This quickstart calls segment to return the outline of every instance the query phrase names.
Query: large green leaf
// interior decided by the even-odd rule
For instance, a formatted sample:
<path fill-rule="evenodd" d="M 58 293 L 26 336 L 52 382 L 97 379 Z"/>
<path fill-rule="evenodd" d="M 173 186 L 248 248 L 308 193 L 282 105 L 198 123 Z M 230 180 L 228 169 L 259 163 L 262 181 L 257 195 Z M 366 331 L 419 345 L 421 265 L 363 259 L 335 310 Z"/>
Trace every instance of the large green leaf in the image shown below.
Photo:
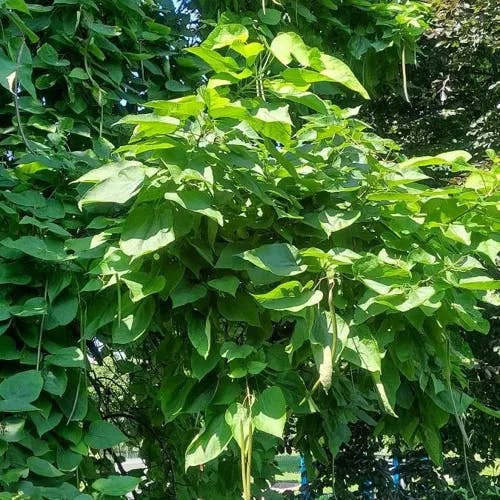
<path fill-rule="evenodd" d="M 122 311 L 122 315 L 119 322 L 114 322 L 112 334 L 113 342 L 119 344 L 125 344 L 136 341 L 146 332 L 154 314 L 155 306 L 154 302 L 150 299 L 145 299 L 135 306 L 131 306 L 126 308 Z"/>
<path fill-rule="evenodd" d="M 164 276 L 155 276 L 142 272 L 131 272 L 121 277 L 121 281 L 123 281 L 129 289 L 130 293 L 130 297 L 133 302 L 138 302 L 150 295 L 161 292 L 164 288 L 166 284 L 166 280 Z"/>
<path fill-rule="evenodd" d="M 242 254 L 242 258 L 250 262 L 259 268 L 272 273 L 278 276 L 293 276 L 302 273 L 308 268 L 304 265 L 300 265 L 300 258 L 298 257 L 296 248 L 284 243 L 275 243 L 262 246 L 253 250 L 246 251 Z"/>
<path fill-rule="evenodd" d="M 8 336 L 0 336 L 0 359 L 5 360 L 15 360 L 20 358 L 21 352 L 16 346 L 14 339 Z"/>
<path fill-rule="evenodd" d="M 242 451 L 245 449 L 246 443 L 252 429 L 252 420 L 250 411 L 247 407 L 239 403 L 233 403 L 226 411 L 225 416 L 225 420 L 231 431 L 233 437 Z"/>
<path fill-rule="evenodd" d="M 235 297 L 226 296 L 217 298 L 217 306 L 219 311 L 223 317 L 230 321 L 243 322 L 253 326 L 260 326 L 259 309 L 258 305 L 251 296 L 243 292 L 237 292 Z"/>
<path fill-rule="evenodd" d="M 186 450 L 185 459 L 185 466 L 186 470 L 190 467 L 204 464 L 218 457 L 225 449 L 231 440 L 232 435 L 230 427 L 226 423 L 224 414 L 218 414 L 209 418 L 205 426 L 195 438 L 191 442 Z"/>
<path fill-rule="evenodd" d="M 339 83 L 352 90 L 358 93 L 366 99 L 370 99 L 368 93 L 355 76 L 349 67 L 344 62 L 337 58 L 320 52 L 316 49 L 312 49 L 309 55 L 311 67 L 318 71 L 322 76 L 327 77 L 328 80 L 334 82 Z"/>
<path fill-rule="evenodd" d="M 471 290 L 495 290 L 500 289 L 500 280 L 495 280 L 488 276 L 484 275 L 477 275 L 458 280 L 458 287 Z"/>
<path fill-rule="evenodd" d="M 125 254 L 130 256 L 137 257 L 156 251 L 172 243 L 176 240 L 176 233 L 174 227 L 174 213 L 168 208 L 164 207 L 141 204 L 131 211 L 124 224 L 121 236 L 120 247 Z"/>
<path fill-rule="evenodd" d="M 204 109 L 204 105 L 199 96 L 193 96 L 192 95 L 166 101 L 161 100 L 155 101 L 150 101 L 144 105 L 145 107 L 152 108 L 160 112 L 165 115 L 175 116 L 184 118 L 190 116 L 196 116 Z"/>
<path fill-rule="evenodd" d="M 21 440 L 25 437 L 24 429 L 25 423 L 25 419 L 20 417 L 9 417 L 7 418 L 2 418 L 2 432 L 0 432 L 0 441 L 11 442 L 17 442 Z"/>
<path fill-rule="evenodd" d="M 0 400 L 0 412 L 7 413 L 17 413 L 28 412 L 39 411 L 39 409 L 30 403 L 23 399 L 15 398 L 8 398 L 10 399 Z"/>
<path fill-rule="evenodd" d="M 44 459 L 37 457 L 29 457 L 27 460 L 27 464 L 31 472 L 37 475 L 44 477 L 52 478 L 59 477 L 63 475 L 63 473 L 55 467 L 48 461 Z"/>
<path fill-rule="evenodd" d="M 273 386 L 266 389 L 258 395 L 252 408 L 253 422 L 257 429 L 280 438 L 282 438 L 286 419 L 286 403 L 281 389 L 277 386 Z"/>
<path fill-rule="evenodd" d="M 57 466 L 61 471 L 66 472 L 71 472 L 75 471 L 83 460 L 83 456 L 79 453 L 69 450 L 65 450 L 62 448 L 57 448 Z"/>
<path fill-rule="evenodd" d="M 173 421 L 183 410 L 190 392 L 195 385 L 195 380 L 191 379 L 187 379 L 181 375 L 175 375 L 173 376 L 165 377 L 160 388 L 159 395 L 163 415 L 166 423 Z"/>
<path fill-rule="evenodd" d="M 15 305 L 10 307 L 10 313 L 15 316 L 22 317 L 29 317 L 34 316 L 45 315 L 47 311 L 47 306 L 46 302 L 43 297 L 33 297 L 28 299 L 22 304 Z"/>
<path fill-rule="evenodd" d="M 251 113 L 247 120 L 254 129 L 262 135 L 283 144 L 288 145 L 290 141 L 292 124 L 289 112 L 289 106 L 271 105 L 266 105 L 262 104 L 259 108 Z"/>
<path fill-rule="evenodd" d="M 196 351 L 192 351 L 191 356 L 191 360 L 192 376 L 199 380 L 203 379 L 204 377 L 214 369 L 220 360 L 219 354 L 216 350 L 212 349 L 209 355 L 206 359 L 198 354 Z"/>
<path fill-rule="evenodd" d="M 303 309 L 314 305 L 318 303 L 322 300 L 323 296 L 322 292 L 318 290 L 314 290 L 304 289 L 299 281 L 291 281 L 278 286 L 269 292 L 264 294 L 252 294 L 256 300 L 263 308 L 281 311 L 299 312 Z"/>
<path fill-rule="evenodd" d="M 35 401 L 39 396 L 43 386 L 43 380 L 39 371 L 33 370 L 19 372 L 4 379 L 0 385 L 0 396 L 7 400 L 19 400 L 28 403 Z"/>
<path fill-rule="evenodd" d="M 277 81 L 267 83 L 271 90 L 279 97 L 308 107 L 319 113 L 328 114 L 328 110 L 327 103 L 314 93 L 297 90 L 296 86 L 289 83 Z"/>
<path fill-rule="evenodd" d="M 361 215 L 361 212 L 357 211 L 341 211 L 329 209 L 318 213 L 311 213 L 306 215 L 304 222 L 319 229 L 323 230 L 328 237 L 330 237 L 332 233 L 339 231 L 348 227 L 355 223 Z"/>
<path fill-rule="evenodd" d="M 223 226 L 223 217 L 220 211 L 213 208 L 213 201 L 208 193 L 201 191 L 182 191 L 175 193 L 165 193 L 164 198 L 173 202 L 190 211 L 202 214 L 216 221 L 219 225 Z"/>
<path fill-rule="evenodd" d="M 207 294 L 207 290 L 205 286 L 198 284 L 193 285 L 186 281 L 181 281 L 170 294 L 173 304 L 174 308 L 180 307 L 184 305 L 196 302 L 201 299 Z"/>
<path fill-rule="evenodd" d="M 8 284 L 25 285 L 30 282 L 31 278 L 22 265 L 17 263 L 10 262 L 9 264 L 0 264 L 0 285 Z"/>
<path fill-rule="evenodd" d="M 487 256 L 494 265 L 496 264 L 496 259 L 500 251 L 500 238 L 496 237 L 494 238 L 488 239 L 480 242 L 476 248 L 476 252 Z"/>
<path fill-rule="evenodd" d="M 67 256 L 64 250 L 64 246 L 61 241 L 49 238 L 39 238 L 35 236 L 23 236 L 15 240 L 8 238 L 0 241 L 1 244 L 11 249 L 19 251 L 41 260 L 50 261 L 61 261 L 66 260 Z"/>
<path fill-rule="evenodd" d="M 42 415 L 38 412 L 32 412 L 30 415 L 31 420 L 32 420 L 36 427 L 38 435 L 41 437 L 45 434 L 59 425 L 63 417 L 62 413 L 54 409 L 53 408 L 48 417 Z"/>
<path fill-rule="evenodd" d="M 221 55 L 215 51 L 204 47 L 193 47 L 186 50 L 195 55 L 201 59 L 209 65 L 214 71 L 219 72 L 225 73 L 226 72 L 230 73 L 237 72 L 240 68 L 237 62 L 231 57 L 225 57 Z"/>
<path fill-rule="evenodd" d="M 99 182 L 88 190 L 82 197 L 79 202 L 79 206 L 82 207 L 85 205 L 95 203 L 125 203 L 137 194 L 145 178 L 144 169 L 138 165 L 134 165 L 120 169 L 112 175 Z M 80 182 L 88 182 L 86 177 L 83 181 L 81 177 Z"/>
<path fill-rule="evenodd" d="M 471 156 L 468 152 L 459 150 L 457 151 L 452 151 L 436 155 L 437 156 L 425 156 L 412 158 L 402 162 L 399 164 L 399 168 L 410 168 L 426 166 L 433 165 L 446 164 L 450 164 L 457 161 L 466 161 L 470 160 Z"/>
<path fill-rule="evenodd" d="M 220 355 L 225 358 L 229 361 L 236 359 L 240 359 L 248 357 L 255 350 L 251 345 L 245 344 L 239 345 L 232 341 L 227 341 L 221 346 L 220 351 Z"/>
<path fill-rule="evenodd" d="M 80 348 L 76 347 L 66 347 L 58 350 L 52 354 L 46 356 L 45 360 L 49 363 L 56 366 L 65 367 L 79 367 L 83 368 L 85 364 L 85 360 L 84 355 Z"/>
<path fill-rule="evenodd" d="M 133 491 L 139 484 L 141 480 L 140 478 L 131 476 L 124 476 L 112 475 L 105 478 L 101 478 L 95 481 L 92 485 L 93 489 L 105 495 L 117 497 L 121 497 Z"/>
<path fill-rule="evenodd" d="M 394 410 L 395 402 L 395 396 L 389 396 L 389 390 L 394 393 L 393 388 L 389 385 L 382 382 L 379 372 L 373 371 L 372 374 L 372 379 L 379 396 L 382 406 L 387 413 L 396 418 L 398 417 Z M 394 377 L 399 383 L 399 375 L 396 369 L 394 373 Z"/>
<path fill-rule="evenodd" d="M 119 120 L 116 124 L 131 124 L 136 125 L 134 132 L 134 136 L 140 135 L 144 137 L 168 134 L 176 130 L 180 123 L 179 119 L 172 117 L 159 115 L 152 113 L 147 113 L 149 114 L 128 115 Z"/>
<path fill-rule="evenodd" d="M 302 66 L 309 66 L 310 62 L 309 55 L 309 49 L 298 34 L 294 33 L 282 33 L 274 38 L 270 46 L 270 51 L 282 64 L 287 65 L 291 63 L 293 59 L 297 60 Z"/>
<path fill-rule="evenodd" d="M 43 372 L 44 384 L 43 389 L 51 394 L 58 396 L 62 396 L 66 389 L 68 380 L 66 372 L 63 368 L 48 365 Z"/>
<path fill-rule="evenodd" d="M 351 332 L 351 335 L 347 341 L 347 345 L 342 354 L 343 358 L 371 372 L 381 372 L 381 354 L 377 342 L 367 330 L 361 326 L 358 332 Z"/>
<path fill-rule="evenodd" d="M 65 293 L 64 295 L 57 297 L 49 307 L 48 316 L 46 320 L 46 329 L 49 330 L 61 326 L 69 325 L 75 318 L 78 311 L 78 301 L 77 297 Z"/>
<path fill-rule="evenodd" d="M 229 46 L 236 42 L 246 43 L 249 33 L 246 27 L 240 24 L 218 24 L 208 35 L 202 43 L 203 47 L 213 50 Z"/>
<path fill-rule="evenodd" d="M 198 313 L 192 312 L 187 316 L 188 330 L 188 337 L 198 353 L 206 359 L 208 356 L 210 350 L 211 336 L 211 324 L 209 314 L 205 317 Z"/>
<path fill-rule="evenodd" d="M 264 23 L 270 25 L 275 25 L 279 24 L 283 13 L 276 9 L 270 8 L 266 8 L 265 10 L 261 9 L 258 12 L 259 19 Z"/>
<path fill-rule="evenodd" d="M 212 288 L 231 295 L 234 297 L 238 288 L 240 284 L 240 280 L 232 275 L 228 275 L 208 281 L 208 286 Z"/>
<path fill-rule="evenodd" d="M 426 425 L 422 424 L 420 427 L 423 439 L 423 443 L 427 452 L 434 463 L 439 466 L 443 464 L 442 447 L 442 442 L 441 437 L 437 429 L 433 427 Z"/>
<path fill-rule="evenodd" d="M 91 423 L 89 429 L 84 438 L 85 443 L 91 448 L 100 449 L 111 448 L 123 442 L 128 438 L 113 424 L 106 421 L 99 420 Z"/>

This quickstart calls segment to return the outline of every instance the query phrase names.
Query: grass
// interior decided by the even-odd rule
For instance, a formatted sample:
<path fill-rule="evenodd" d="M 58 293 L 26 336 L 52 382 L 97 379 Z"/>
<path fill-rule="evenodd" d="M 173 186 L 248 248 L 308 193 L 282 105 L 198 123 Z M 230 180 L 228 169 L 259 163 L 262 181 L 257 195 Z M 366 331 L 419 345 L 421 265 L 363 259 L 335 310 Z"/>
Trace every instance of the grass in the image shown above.
<path fill-rule="evenodd" d="M 300 457 L 297 453 L 288 455 L 286 454 L 277 456 L 276 458 L 278 466 L 281 472 L 275 476 L 275 482 L 281 482 L 295 484 L 300 483 Z M 329 499 L 332 489 L 328 487 L 324 489 L 324 495 L 319 496 L 317 500 L 324 500 Z"/>
<path fill-rule="evenodd" d="M 280 482 L 287 482 L 300 483 L 300 456 L 297 454 L 285 455 L 280 455 L 276 456 L 277 460 L 278 467 L 282 473 L 275 475 L 275 481 Z"/>

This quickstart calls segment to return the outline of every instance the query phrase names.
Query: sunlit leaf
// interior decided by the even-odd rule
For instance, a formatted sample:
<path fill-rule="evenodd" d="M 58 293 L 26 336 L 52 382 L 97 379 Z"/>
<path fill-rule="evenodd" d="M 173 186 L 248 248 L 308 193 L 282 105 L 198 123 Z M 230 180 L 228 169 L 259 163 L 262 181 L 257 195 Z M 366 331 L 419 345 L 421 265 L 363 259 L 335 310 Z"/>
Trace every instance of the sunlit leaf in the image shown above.
<path fill-rule="evenodd" d="M 190 467 L 200 465 L 208 462 L 216 458 L 222 453 L 229 443 L 232 437 L 231 431 L 230 427 L 226 424 L 224 414 L 216 415 L 209 419 L 205 426 L 195 438 L 191 442 L 186 450 L 185 459 L 185 466 L 186 470 Z"/>
<path fill-rule="evenodd" d="M 259 393 L 252 408 L 252 419 L 255 426 L 260 431 L 282 438 L 286 419 L 286 405 L 284 397 L 280 388 L 276 386 L 266 388 L 262 393 Z"/>
<path fill-rule="evenodd" d="M 269 292 L 262 294 L 253 294 L 254 297 L 261 306 L 267 309 L 271 309 L 279 311 L 285 311 L 296 312 L 316 304 L 322 300 L 323 295 L 321 291 L 317 290 L 312 290 L 304 289 L 299 281 L 291 281 L 278 286 Z"/>

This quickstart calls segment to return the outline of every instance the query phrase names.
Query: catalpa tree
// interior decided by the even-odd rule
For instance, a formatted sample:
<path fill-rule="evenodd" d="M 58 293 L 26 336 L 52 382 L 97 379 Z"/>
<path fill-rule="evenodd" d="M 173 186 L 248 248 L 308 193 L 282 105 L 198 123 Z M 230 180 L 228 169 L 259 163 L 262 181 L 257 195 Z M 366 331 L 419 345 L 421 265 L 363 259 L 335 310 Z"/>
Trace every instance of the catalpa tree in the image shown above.
<path fill-rule="evenodd" d="M 464 333 L 470 331 L 488 332 L 488 323 L 481 314 L 481 303 L 495 301 L 492 291 L 499 286 L 485 269 L 495 261 L 499 243 L 491 237 L 498 223 L 498 165 L 488 170 L 473 168 L 464 150 L 405 160 L 395 144 L 371 134 L 367 125 L 356 119 L 357 109 L 341 109 L 314 91 L 314 84 L 344 86 L 368 99 L 366 91 L 343 62 L 305 44 L 296 33 L 281 33 L 267 46 L 260 40 L 251 40 L 244 25 L 218 25 L 200 46 L 187 49 L 210 67 L 209 79 L 195 94 L 170 101 L 147 102 L 147 112 L 122 118 L 119 123 L 134 126 L 131 141 L 117 151 L 120 158 L 82 176 L 79 183 L 90 186 L 79 201 L 83 210 L 119 210 L 121 221 L 110 220 L 94 237 L 103 256 L 91 263 L 92 280 L 85 286 L 100 298 L 87 311 L 87 322 L 100 326 L 87 333 L 121 349 L 140 366 L 154 365 L 155 385 L 135 387 L 134 397 L 162 410 L 161 430 L 175 429 L 176 440 L 184 444 L 186 477 L 176 488 L 178 497 L 192 498 L 198 466 L 205 464 L 204 477 L 226 473 L 238 460 L 244 499 L 266 490 L 270 460 L 289 420 L 297 427 L 294 446 L 310 461 L 322 455 L 324 441 L 334 456 L 350 434 L 349 425 L 361 419 L 387 435 L 401 435 L 410 444 L 423 443 L 434 463 L 441 463 L 440 428 L 453 416 L 465 431 L 463 415 L 470 404 L 494 413 L 467 395 L 465 370 L 473 360 Z M 430 168 L 440 164 L 460 180 L 454 185 L 433 187 Z M 224 479 L 201 484 L 197 496 L 221 490 Z"/>

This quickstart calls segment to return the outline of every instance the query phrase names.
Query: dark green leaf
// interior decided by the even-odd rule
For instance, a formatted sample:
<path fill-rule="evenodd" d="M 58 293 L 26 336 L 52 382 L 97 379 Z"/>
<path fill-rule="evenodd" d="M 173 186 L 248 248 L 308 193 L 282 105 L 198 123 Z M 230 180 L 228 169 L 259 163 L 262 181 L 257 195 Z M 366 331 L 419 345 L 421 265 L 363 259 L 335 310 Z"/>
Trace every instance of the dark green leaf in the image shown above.
<path fill-rule="evenodd" d="M 37 457 L 29 457 L 27 460 L 27 464 L 31 472 L 40 476 L 52 478 L 59 477 L 63 475 L 63 473 L 55 467 L 48 461 Z"/>
<path fill-rule="evenodd" d="M 205 317 L 198 313 L 192 312 L 187 316 L 188 330 L 188 337 L 198 353 L 206 359 L 208 356 L 210 350 L 211 336 L 211 324 L 209 314 Z"/>
<path fill-rule="evenodd" d="M 242 258 L 250 262 L 259 268 L 270 272 L 278 276 L 293 276 L 301 273 L 306 270 L 306 266 L 300 264 L 300 260 L 297 255 L 297 250 L 289 244 L 276 243 L 262 246 L 254 250 L 247 251 L 242 254 Z"/>
<path fill-rule="evenodd" d="M 202 285 L 198 284 L 192 285 L 186 281 L 183 281 L 172 291 L 171 296 L 174 308 L 183 306 L 183 305 L 195 302 L 204 297 L 207 293 L 207 289 Z"/>
<path fill-rule="evenodd" d="M 318 290 L 308 290 L 303 288 L 300 282 L 296 281 L 291 281 L 278 286 L 269 292 L 264 294 L 253 294 L 253 296 L 263 308 L 281 311 L 299 312 L 303 309 L 314 305 L 320 302 L 323 296 L 322 292 Z"/>
<path fill-rule="evenodd" d="M 85 443 L 91 448 L 100 449 L 111 448 L 127 440 L 125 435 L 112 423 L 100 420 L 91 423 L 89 429 L 84 438 Z"/>
<path fill-rule="evenodd" d="M 0 336 L 0 359 L 5 360 L 14 360 L 19 359 L 20 355 L 21 354 L 12 338 L 7 336 Z"/>
<path fill-rule="evenodd" d="M 265 11 L 261 9 L 258 12 L 259 19 L 264 23 L 270 25 L 275 25 L 279 24 L 282 15 L 280 11 L 272 8 L 266 8 Z"/>
<path fill-rule="evenodd" d="M 102 478 L 95 481 L 92 485 L 93 489 L 105 495 L 112 496 L 119 496 L 121 497 L 133 491 L 139 484 L 141 480 L 140 478 L 129 476 L 123 476 L 111 475 L 106 478 Z"/>
<path fill-rule="evenodd" d="M 43 380 L 40 372 L 33 370 L 28 370 L 9 376 L 0 383 L 0 396 L 7 400 L 11 399 L 23 401 L 27 403 L 34 401 L 39 397 L 43 384 Z"/>

